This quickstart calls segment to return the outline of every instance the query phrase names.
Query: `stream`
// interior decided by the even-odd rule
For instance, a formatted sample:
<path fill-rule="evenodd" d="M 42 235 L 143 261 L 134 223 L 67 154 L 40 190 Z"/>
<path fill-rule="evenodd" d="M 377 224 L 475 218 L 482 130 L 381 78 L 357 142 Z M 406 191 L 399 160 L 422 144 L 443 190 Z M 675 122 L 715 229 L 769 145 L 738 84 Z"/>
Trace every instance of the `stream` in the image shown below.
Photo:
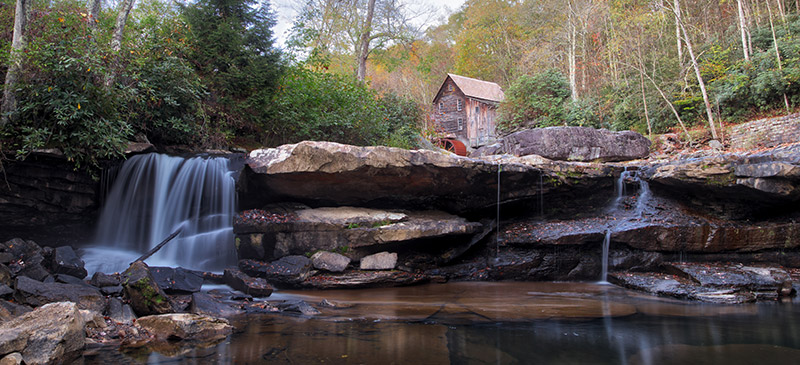
<path fill-rule="evenodd" d="M 230 320 L 237 330 L 217 344 L 201 345 L 180 342 L 123 352 L 103 348 L 86 350 L 83 361 L 88 364 L 127 363 L 173 364 L 338 363 L 430 364 L 463 363 L 488 364 L 562 363 L 599 364 L 743 364 L 784 362 L 800 355 L 800 308 L 790 302 L 779 302 L 728 306 L 693 303 L 644 295 L 613 286 L 588 283 L 506 282 L 464 282 L 396 288 L 326 291 L 280 291 L 267 300 L 300 300 L 315 304 L 325 299 L 335 304 L 335 308 L 320 307 L 322 314 L 313 318 L 283 314 L 248 315 Z"/>

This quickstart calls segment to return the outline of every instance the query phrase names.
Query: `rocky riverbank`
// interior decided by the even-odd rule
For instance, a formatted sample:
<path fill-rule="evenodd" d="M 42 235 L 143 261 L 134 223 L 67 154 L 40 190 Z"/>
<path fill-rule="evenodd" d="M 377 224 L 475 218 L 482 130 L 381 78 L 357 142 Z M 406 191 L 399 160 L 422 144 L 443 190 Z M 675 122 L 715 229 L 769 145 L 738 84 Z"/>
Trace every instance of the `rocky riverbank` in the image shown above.
<path fill-rule="evenodd" d="M 96 273 L 89 278 L 79 257 L 69 246 L 41 247 L 33 242 L 15 238 L 0 245 L 0 317 L 5 325 L 32 311 L 47 310 L 51 315 L 83 321 L 84 343 L 111 344 L 125 347 L 148 346 L 168 338 L 215 340 L 227 332 L 223 319 L 248 314 L 286 312 L 315 316 L 321 305 L 266 300 L 275 289 L 330 289 L 399 286 L 445 281 L 604 281 L 652 294 L 717 303 L 739 303 L 793 296 L 800 281 L 800 211 L 796 210 L 800 199 L 800 143 L 754 152 L 728 153 L 704 151 L 667 160 L 651 159 L 609 163 L 553 160 L 534 155 L 485 155 L 471 159 L 435 151 L 412 151 L 383 147 L 359 147 L 323 142 L 304 142 L 249 153 L 236 185 L 241 209 L 232 222 L 239 264 L 218 274 L 135 263 L 122 273 Z M 4 354 L 26 357 L 25 338 L 9 337 Z M 226 284 L 235 290 L 200 291 L 202 284 Z M 150 330 L 140 320 L 157 315 L 158 329 Z M 185 329 L 208 325 L 210 336 L 195 334 Z M 616 160 L 639 152 L 613 151 L 607 159 Z M 553 156 L 578 156 L 566 149 Z M 518 140 L 512 151 L 527 151 Z M 52 353 L 70 353 L 71 345 Z"/>

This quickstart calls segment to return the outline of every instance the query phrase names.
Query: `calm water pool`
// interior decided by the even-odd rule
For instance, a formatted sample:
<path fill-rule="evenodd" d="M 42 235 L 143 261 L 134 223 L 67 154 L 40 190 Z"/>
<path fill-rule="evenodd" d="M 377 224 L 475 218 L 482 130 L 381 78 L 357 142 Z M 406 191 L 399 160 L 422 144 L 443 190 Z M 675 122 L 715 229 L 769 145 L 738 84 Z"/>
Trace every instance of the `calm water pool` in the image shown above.
<path fill-rule="evenodd" d="M 228 364 L 284 363 L 299 364 L 615 364 L 744 364 L 792 363 L 800 360 L 800 305 L 790 302 L 729 306 L 699 304 L 648 296 L 612 286 L 583 283 L 448 283 L 401 288 L 328 291 L 282 291 L 269 300 L 300 299 L 315 304 L 324 299 L 337 304 L 336 308 L 319 307 L 323 314 L 314 318 L 283 315 L 252 315 L 232 320 L 237 331 L 222 342 L 201 346 L 176 343 L 124 353 L 108 349 L 84 357 L 85 363 Z"/>

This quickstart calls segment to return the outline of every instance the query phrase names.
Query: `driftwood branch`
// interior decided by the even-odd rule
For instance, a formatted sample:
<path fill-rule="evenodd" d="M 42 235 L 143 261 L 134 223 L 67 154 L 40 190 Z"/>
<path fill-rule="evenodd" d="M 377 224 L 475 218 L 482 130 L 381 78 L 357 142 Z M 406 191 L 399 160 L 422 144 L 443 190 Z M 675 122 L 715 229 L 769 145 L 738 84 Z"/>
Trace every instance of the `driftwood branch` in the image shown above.
<path fill-rule="evenodd" d="M 182 229 L 180 228 L 179 228 L 160 243 L 148 252 L 134 261 L 135 262 L 139 261 L 143 261 L 145 260 L 154 254 L 159 250 L 167 243 L 173 239 L 181 233 Z"/>

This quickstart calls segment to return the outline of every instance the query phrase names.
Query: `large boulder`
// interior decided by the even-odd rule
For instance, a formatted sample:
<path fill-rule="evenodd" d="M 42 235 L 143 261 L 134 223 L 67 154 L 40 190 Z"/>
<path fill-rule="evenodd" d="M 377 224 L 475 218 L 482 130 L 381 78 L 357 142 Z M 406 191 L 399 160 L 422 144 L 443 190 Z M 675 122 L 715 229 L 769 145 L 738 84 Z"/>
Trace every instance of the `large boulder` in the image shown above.
<path fill-rule="evenodd" d="M 50 266 L 54 274 L 66 274 L 82 279 L 88 275 L 87 271 L 84 267 L 84 263 L 70 246 L 56 247 L 53 253 L 53 257 Z"/>
<path fill-rule="evenodd" d="M 273 289 L 265 279 L 252 277 L 237 269 L 229 269 L 224 270 L 224 282 L 229 286 L 244 293 L 258 297 L 267 297 L 271 295 L 273 291 Z"/>
<path fill-rule="evenodd" d="M 312 273 L 312 264 L 310 259 L 304 256 L 298 255 L 290 255 L 268 263 L 261 262 L 253 260 L 240 260 L 239 267 L 246 273 L 253 276 L 265 278 L 269 282 L 282 287 L 292 287 L 301 282 L 306 280 Z"/>
<path fill-rule="evenodd" d="M 171 314 L 155 315 L 142 317 L 137 320 L 137 325 L 145 329 L 161 340 L 174 340 L 211 341 L 223 338 L 232 332 L 232 327 L 227 320 L 195 314 L 183 313 L 173 313 Z"/>
<path fill-rule="evenodd" d="M 8 253 L 12 256 L 14 260 L 25 260 L 35 255 L 42 253 L 42 248 L 33 241 L 29 240 L 25 240 L 18 238 L 14 238 L 0 244 L 0 252 Z"/>
<path fill-rule="evenodd" d="M 502 169 L 501 200 L 532 198 L 552 192 L 573 190 L 596 189 L 598 185 L 611 186 L 610 176 L 618 169 L 608 166 L 560 162 L 538 159 L 510 158 L 503 160 L 479 160 L 431 150 L 409 150 L 386 147 L 361 147 L 328 142 L 307 142 L 251 151 L 246 161 L 245 178 L 239 180 L 240 204 L 243 209 L 255 208 L 281 201 L 296 201 L 317 206 L 365 206 L 419 210 L 440 209 L 457 213 L 477 210 L 496 204 L 498 169 Z M 542 180 L 541 186 L 533 183 Z"/>
<path fill-rule="evenodd" d="M 96 289 L 85 285 L 80 285 L 57 283 L 45 283 L 34 280 L 24 276 L 18 276 L 15 282 L 15 292 L 14 296 L 17 302 L 37 307 L 49 303 L 68 301 L 76 303 L 79 308 L 101 312 L 105 309 L 106 303 L 105 297 Z"/>
<path fill-rule="evenodd" d="M 0 324 L 0 357 L 15 352 L 21 353 L 25 364 L 39 364 L 66 363 L 77 356 L 85 345 L 84 319 L 77 305 L 69 302 L 47 304 L 11 320 Z"/>
<path fill-rule="evenodd" d="M 397 253 L 380 252 L 375 254 L 367 256 L 361 259 L 360 266 L 360 270 L 390 270 L 394 269 L 397 263 Z"/>
<path fill-rule="evenodd" d="M 214 317 L 230 317 L 244 313 L 245 312 L 220 301 L 208 294 L 204 293 L 193 293 L 189 309 L 190 313 Z"/>
<path fill-rule="evenodd" d="M 264 209 L 256 209 L 243 212 L 234 220 L 234 231 L 237 235 L 237 251 L 240 259 L 251 259 L 269 261 L 288 255 L 306 255 L 318 250 L 349 250 L 362 247 L 408 242 L 421 239 L 440 238 L 449 236 L 470 235 L 480 230 L 481 224 L 439 211 L 409 212 L 396 210 L 392 211 L 352 207 L 320 208 L 275 206 Z"/>
<path fill-rule="evenodd" d="M 164 291 L 159 287 L 150 271 L 148 266 L 144 262 L 136 261 L 122 274 L 122 283 L 126 298 L 130 300 L 131 306 L 137 315 L 148 315 L 169 313 L 173 311 L 173 305 L 171 301 Z"/>
<path fill-rule="evenodd" d="M 315 269 L 333 272 L 341 272 L 345 270 L 350 263 L 351 259 L 343 255 L 337 253 L 326 251 L 319 251 L 311 256 L 311 262 Z"/>
<path fill-rule="evenodd" d="M 536 155 L 554 160 L 569 161 L 624 161 L 644 158 L 648 156 L 651 142 L 639 133 L 630 131 L 614 132 L 603 129 L 597 129 L 586 127 L 550 127 L 525 130 L 513 133 L 505 137 L 497 144 L 485 147 L 476 151 L 472 156 L 480 156 L 502 154 L 509 154 L 517 156 Z"/>
<path fill-rule="evenodd" d="M 150 267 L 150 271 L 157 284 L 166 292 L 172 294 L 185 294 L 199 292 L 204 282 L 203 278 L 194 272 L 182 268 L 158 267 Z"/>
<path fill-rule="evenodd" d="M 715 303 L 734 304 L 764 300 L 774 300 L 780 297 L 794 294 L 791 276 L 784 268 L 768 265 L 748 265 L 712 262 L 693 263 L 683 262 L 665 264 L 666 273 L 643 272 L 622 272 L 609 274 L 609 281 L 622 286 L 654 294 Z"/>

